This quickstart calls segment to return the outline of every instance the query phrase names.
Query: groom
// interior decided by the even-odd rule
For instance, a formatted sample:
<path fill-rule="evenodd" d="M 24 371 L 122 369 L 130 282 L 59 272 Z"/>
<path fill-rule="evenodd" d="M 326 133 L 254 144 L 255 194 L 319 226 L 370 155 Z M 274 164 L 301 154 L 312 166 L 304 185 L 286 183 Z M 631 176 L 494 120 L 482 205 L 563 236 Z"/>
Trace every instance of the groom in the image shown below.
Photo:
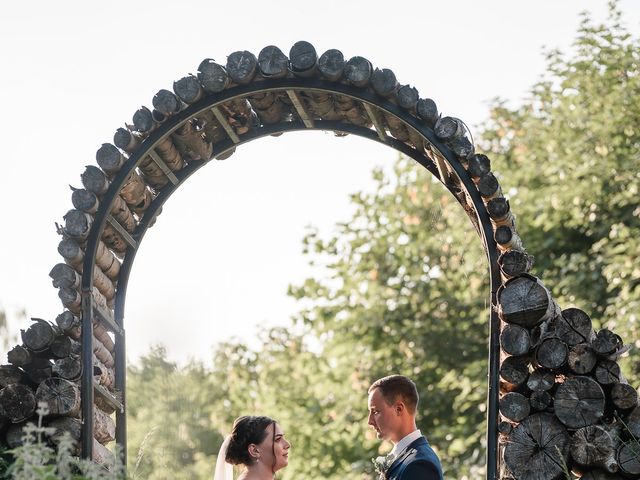
<path fill-rule="evenodd" d="M 443 475 L 440 463 L 438 458 L 421 432 L 417 429 L 415 419 L 418 402 L 418 394 L 414 382 L 408 378 L 400 375 L 391 375 L 375 381 L 368 390 L 368 401 L 369 409 L 368 424 L 374 428 L 379 439 L 385 439 L 391 441 L 394 446 L 390 454 L 375 462 L 381 479 L 392 480 L 443 480 Z"/>

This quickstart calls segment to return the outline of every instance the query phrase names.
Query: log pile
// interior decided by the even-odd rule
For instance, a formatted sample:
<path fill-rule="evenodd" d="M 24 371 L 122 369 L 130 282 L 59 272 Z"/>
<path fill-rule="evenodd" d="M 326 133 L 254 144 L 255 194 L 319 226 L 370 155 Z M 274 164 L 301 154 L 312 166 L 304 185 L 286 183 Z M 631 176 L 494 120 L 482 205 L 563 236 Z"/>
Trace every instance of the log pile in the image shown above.
<path fill-rule="evenodd" d="M 500 340 L 503 356 L 500 369 L 501 395 L 499 406 L 502 421 L 500 427 L 504 469 L 501 478 L 523 480 L 543 478 L 552 480 L 566 478 L 566 472 L 571 471 L 580 478 L 640 478 L 640 409 L 637 390 L 623 377 L 617 361 L 627 350 L 619 336 L 607 329 L 595 331 L 589 315 L 577 308 L 560 309 L 548 290 L 537 278 L 525 273 L 507 280 L 498 292 L 498 313 L 503 324 Z"/>
<path fill-rule="evenodd" d="M 46 421 L 59 431 L 66 430 L 79 439 L 78 383 L 83 373 L 79 359 L 80 347 L 81 284 L 88 238 L 105 214 L 104 227 L 95 233 L 99 239 L 91 276 L 93 305 L 112 318 L 122 264 L 160 213 L 164 191 L 178 187 L 194 168 L 213 159 L 229 159 L 238 144 L 267 125 L 272 135 L 280 135 L 277 126 L 291 121 L 309 128 L 318 122 L 342 137 L 355 128 L 368 129 L 384 142 L 412 149 L 425 157 L 425 164 L 452 192 L 479 229 L 475 208 L 461 186 L 462 180 L 474 184 L 491 221 L 492 233 L 500 253 L 498 261 L 503 285 L 497 296 L 501 322 L 501 431 L 504 456 L 502 479 L 561 478 L 564 466 L 587 478 L 640 478 L 640 457 L 632 439 L 640 437 L 640 413 L 636 391 L 622 376 L 616 359 L 626 350 L 618 336 L 607 330 L 594 331 L 589 315 L 575 308 L 561 310 L 545 286 L 529 273 L 534 265 L 516 230 L 515 216 L 486 155 L 476 153 L 469 130 L 459 118 L 441 115 L 433 99 L 421 97 L 416 87 L 400 82 L 392 69 L 376 67 L 364 56 L 347 57 L 335 48 L 319 54 L 311 43 L 300 40 L 291 47 L 288 56 L 276 46 L 267 46 L 256 55 L 247 51 L 232 52 L 224 65 L 208 57 L 199 64 L 197 72 L 174 81 L 172 89 L 159 89 L 150 103 L 134 112 L 131 122 L 116 130 L 112 141 L 102 144 L 96 152 L 96 165 L 87 166 L 81 176 L 82 187 L 72 188 L 72 208 L 64 215 L 58 251 L 64 260 L 53 267 L 50 275 L 65 309 L 53 323 L 38 319 L 23 334 L 23 343 L 9 351 L 8 365 L 0 366 L 0 439 L 13 446 L 19 442 L 21 427 L 33 418 L 37 399 L 45 401 L 53 413 Z M 117 397 L 114 384 L 115 348 L 109 322 L 94 321 L 93 375 L 96 383 Z M 106 459 L 103 444 L 113 440 L 113 405 L 96 395 L 95 440 L 96 459 Z M 292 78 L 315 79 L 314 87 L 290 89 L 270 83 Z M 461 180 L 441 152 L 448 147 L 469 175 Z M 365 102 L 347 93 L 358 89 L 380 102 Z M 412 118 L 412 125 L 380 105 L 392 106 Z M 431 131 L 433 142 L 418 132 L 416 125 Z M 162 137 L 157 130 L 168 121 L 173 121 Z M 223 96 L 225 90 L 234 89 L 233 95 Z M 239 87 L 249 93 L 237 94 Z"/>

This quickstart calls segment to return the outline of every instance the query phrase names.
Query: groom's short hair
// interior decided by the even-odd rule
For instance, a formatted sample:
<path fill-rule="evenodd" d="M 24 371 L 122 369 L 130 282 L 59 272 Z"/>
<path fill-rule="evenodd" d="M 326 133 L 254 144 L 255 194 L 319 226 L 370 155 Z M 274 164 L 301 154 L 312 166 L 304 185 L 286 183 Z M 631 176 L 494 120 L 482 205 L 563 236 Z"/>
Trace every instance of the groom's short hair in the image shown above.
<path fill-rule="evenodd" d="M 414 414 L 418 406 L 419 398 L 418 392 L 414 382 L 406 376 L 398 375 L 391 375 L 379 379 L 372 383 L 367 392 L 370 393 L 375 389 L 379 389 L 387 404 L 391 405 L 400 397 L 402 401 L 406 406 L 410 413 Z"/>

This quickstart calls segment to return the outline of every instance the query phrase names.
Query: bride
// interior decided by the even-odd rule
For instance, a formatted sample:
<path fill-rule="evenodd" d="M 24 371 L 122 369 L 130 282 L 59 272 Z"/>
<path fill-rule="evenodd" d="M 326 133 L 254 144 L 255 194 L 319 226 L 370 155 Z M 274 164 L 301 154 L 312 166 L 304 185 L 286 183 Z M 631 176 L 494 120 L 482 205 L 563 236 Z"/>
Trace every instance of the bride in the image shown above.
<path fill-rule="evenodd" d="M 275 420 L 264 416 L 243 416 L 236 419 L 233 424 L 232 433 L 225 438 L 218 455 L 214 480 L 233 480 L 233 465 L 241 465 L 245 467 L 237 480 L 271 480 L 275 478 L 275 472 L 287 466 L 289 450 L 291 445 L 285 438 L 282 430 Z"/>

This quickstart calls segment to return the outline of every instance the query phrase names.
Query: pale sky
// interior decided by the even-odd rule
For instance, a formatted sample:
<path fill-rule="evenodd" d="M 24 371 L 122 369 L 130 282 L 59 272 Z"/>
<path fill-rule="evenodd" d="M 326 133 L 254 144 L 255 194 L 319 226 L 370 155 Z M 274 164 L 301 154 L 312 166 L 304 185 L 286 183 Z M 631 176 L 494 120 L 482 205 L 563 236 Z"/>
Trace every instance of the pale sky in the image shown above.
<path fill-rule="evenodd" d="M 579 24 L 579 12 L 588 9 L 597 20 L 606 16 L 605 0 L 472 1 L 383 3 L 374 1 L 274 2 L 118 1 L 105 2 L 63 1 L 12 2 L 3 6 L 0 22 L 0 84 L 2 167 L 0 182 L 3 233 L 0 246 L 0 307 L 6 310 L 14 332 L 29 325 L 14 314 L 24 308 L 29 316 L 53 319 L 63 310 L 47 273 L 60 259 L 56 249 L 59 239 L 54 226 L 72 206 L 69 185 L 81 187 L 80 174 L 86 165 L 95 163 L 95 152 L 142 105 L 150 106 L 153 95 L 187 73 L 195 73 L 204 57 L 223 63 L 232 51 L 249 50 L 257 54 L 265 45 L 277 45 L 286 53 L 297 40 L 313 42 L 319 54 L 330 48 L 340 48 L 347 58 L 356 55 L 367 57 L 376 67 L 393 69 L 400 82 L 416 86 L 422 96 L 434 99 L 442 113 L 463 118 L 472 128 L 486 118 L 490 99 L 499 96 L 517 104 L 544 70 L 543 47 L 568 49 Z M 370 172 L 374 166 L 391 164 L 397 153 L 375 143 L 355 138 L 334 138 L 331 133 L 304 132 L 266 139 L 243 146 L 229 160 L 208 164 L 184 184 L 165 205 L 163 212 L 140 246 L 130 279 L 125 322 L 129 361 L 147 352 L 151 344 L 164 343 L 172 360 L 210 359 L 212 345 L 235 336 L 252 342 L 257 325 L 285 324 L 298 307 L 285 294 L 288 283 L 302 280 L 309 271 L 300 250 L 306 225 L 312 224 L 327 232 L 350 213 L 348 194 L 371 187 Z M 637 32 L 640 25 L 640 1 L 628 0 L 620 2 L 628 27 Z M 510 187 L 507 174 L 502 186 Z"/>

